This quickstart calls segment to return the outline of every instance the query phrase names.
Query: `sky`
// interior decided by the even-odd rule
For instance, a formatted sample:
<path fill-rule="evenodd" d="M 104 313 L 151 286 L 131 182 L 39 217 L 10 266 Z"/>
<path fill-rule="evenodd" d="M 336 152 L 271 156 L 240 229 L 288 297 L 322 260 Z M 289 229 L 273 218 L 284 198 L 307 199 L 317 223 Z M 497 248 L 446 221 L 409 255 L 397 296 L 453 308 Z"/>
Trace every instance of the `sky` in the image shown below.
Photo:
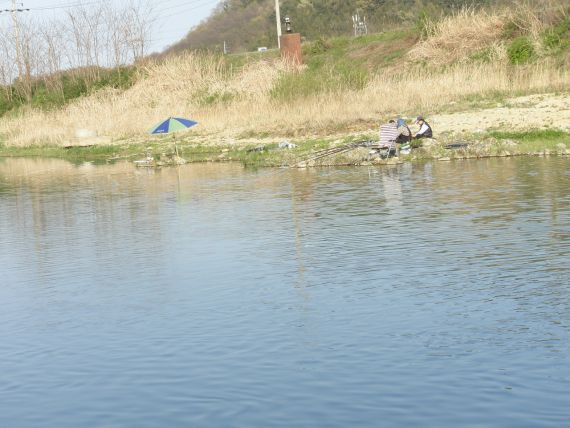
<path fill-rule="evenodd" d="M 168 46 L 182 39 L 191 29 L 209 16 L 220 0 L 148 0 L 153 7 L 156 18 L 153 28 L 150 52 L 159 52 Z M 24 13 L 40 18 L 53 18 L 64 13 L 66 8 L 72 8 L 80 3 L 86 6 L 102 3 L 109 3 L 117 5 L 124 4 L 126 0 L 17 0 L 18 7 L 29 8 L 30 11 Z M 0 0 L 0 10 L 11 8 L 12 0 Z M 10 15 L 6 13 L 0 13 L 0 20 L 10 20 Z"/>

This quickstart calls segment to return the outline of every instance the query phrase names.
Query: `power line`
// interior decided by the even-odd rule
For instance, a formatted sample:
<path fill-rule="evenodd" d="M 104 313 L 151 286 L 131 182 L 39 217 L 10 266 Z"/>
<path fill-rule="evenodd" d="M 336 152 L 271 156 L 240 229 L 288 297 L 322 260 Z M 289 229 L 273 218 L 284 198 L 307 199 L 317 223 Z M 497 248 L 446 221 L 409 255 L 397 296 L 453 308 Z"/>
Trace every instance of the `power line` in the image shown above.
<path fill-rule="evenodd" d="M 61 4 L 55 4 L 39 7 L 30 8 L 32 10 L 37 11 L 50 10 L 65 9 L 77 7 L 90 6 L 94 5 L 107 3 L 112 0 L 93 0 L 91 1 L 78 1 Z M 180 6 L 184 6 L 197 2 L 195 1 L 186 1 L 176 5 L 161 7 L 161 10 L 167 10 L 175 8 Z"/>
<path fill-rule="evenodd" d="M 180 0 L 172 2 L 168 0 L 163 0 L 163 6 L 159 8 L 158 13 L 148 15 L 149 23 L 155 23 L 196 10 L 210 6 L 214 6 L 220 3 L 220 0 Z M 53 1 L 38 7 L 29 7 L 24 11 L 36 12 L 55 11 L 106 4 L 109 4 L 113 0 L 88 0 L 84 1 L 78 0 L 71 0 L 57 4 Z M 176 37 L 173 31 L 163 32 L 159 29 L 164 25 L 157 25 L 156 34 L 160 37 L 154 38 L 151 37 L 152 42 L 167 40 L 171 38 L 167 36 L 171 34 Z M 185 33 L 179 38 L 182 38 L 192 29 L 190 27 L 185 30 L 181 29 L 180 33 Z M 7 2 L 15 0 L 0 0 L 0 5 Z M 11 12 L 11 9 L 6 9 L 5 12 Z M 0 13 L 2 13 L 3 9 L 0 9 Z"/>
<path fill-rule="evenodd" d="M 0 9 L 0 13 L 10 13 L 27 12 L 31 10 L 29 8 L 25 8 L 21 7 L 23 8 L 4 9 Z"/>
<path fill-rule="evenodd" d="M 165 7 L 160 7 L 161 11 L 173 9 L 178 7 L 185 6 L 193 4 L 198 3 L 203 0 L 198 0 L 188 1 L 188 0 L 181 3 L 177 3 L 179 4 L 172 5 Z M 216 0 L 216 4 L 218 1 Z"/>
<path fill-rule="evenodd" d="M 54 10 L 61 9 L 65 9 L 77 7 L 89 6 L 99 4 L 107 3 L 111 0 L 94 0 L 96 1 L 83 2 L 79 2 L 47 6 L 42 7 L 32 8 L 33 11 Z"/>
<path fill-rule="evenodd" d="M 0 8 L 0 13 L 12 13 L 12 14 L 20 12 L 26 12 L 31 10 L 28 8 L 24 8 L 24 7 L 23 3 L 18 3 L 14 0 L 10 0 L 11 2 L 11 8 L 1 9 Z M 19 4 L 20 6 L 21 7 L 16 6 Z"/>
<path fill-rule="evenodd" d="M 160 11 L 153 20 L 163 19 L 194 10 L 211 4 L 215 4 L 219 3 L 219 0 L 195 0 L 188 0 L 183 2 L 160 8 Z M 108 3 L 113 0 L 93 0 L 84 2 L 78 1 L 60 4 L 55 4 L 39 7 L 26 8 L 25 11 L 44 11 L 64 9 L 70 9 L 78 7 L 90 6 Z M 186 6 L 192 6 L 192 7 L 180 10 L 170 14 L 164 15 L 161 13 L 164 11 L 175 9 Z M 5 12 L 11 12 L 11 9 L 0 9 L 0 13 Z"/>
<path fill-rule="evenodd" d="M 155 21 L 164 19 L 169 18 L 173 16 L 180 15 L 178 14 L 183 13 L 198 9 L 212 4 L 212 0 L 206 0 L 206 2 L 199 4 L 197 4 L 204 0 L 198 0 L 194 2 L 189 2 L 186 4 L 196 4 L 193 7 L 177 11 L 177 12 L 165 15 L 158 14 L 154 20 Z M 164 11 L 167 8 L 163 8 Z M 175 7 L 170 7 L 173 8 Z"/>

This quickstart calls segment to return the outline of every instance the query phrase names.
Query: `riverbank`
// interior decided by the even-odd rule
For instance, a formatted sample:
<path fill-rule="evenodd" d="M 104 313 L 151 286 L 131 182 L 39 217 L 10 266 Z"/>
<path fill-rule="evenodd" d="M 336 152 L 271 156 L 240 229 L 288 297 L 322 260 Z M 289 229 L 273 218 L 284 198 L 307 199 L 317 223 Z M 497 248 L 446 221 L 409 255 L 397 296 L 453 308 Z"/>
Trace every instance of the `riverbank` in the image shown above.
<path fill-rule="evenodd" d="M 359 141 L 373 141 L 378 139 L 377 129 L 380 120 L 354 120 L 339 129 L 331 125 L 318 132 L 303 132 L 294 136 L 282 131 L 240 134 L 207 132 L 199 125 L 185 132 L 172 135 L 152 136 L 143 133 L 139 136 L 122 139 L 105 138 L 87 133 L 85 137 L 72 139 L 64 144 L 23 145 L 0 143 L 0 156 L 34 156 L 65 159 L 75 163 L 87 161 L 105 163 L 120 160 L 137 161 L 152 158 L 149 166 L 171 165 L 180 162 L 237 162 L 246 166 L 267 167 L 291 166 L 307 160 L 318 151 Z M 451 102 L 431 113 L 427 118 L 434 129 L 437 140 L 425 142 L 408 155 L 389 162 L 488 157 L 493 156 L 548 155 L 567 155 L 570 145 L 570 92 L 537 94 L 506 98 L 495 96 L 477 97 L 459 102 Z M 317 166 L 366 164 L 367 149 L 358 149 L 339 155 L 327 157 L 308 164 Z M 412 124 L 413 114 L 402 115 Z M 281 149 L 279 145 L 293 147 L 289 149 Z"/>
<path fill-rule="evenodd" d="M 415 142 L 411 153 L 396 158 L 368 160 L 368 148 L 362 147 L 341 154 L 310 160 L 314 154 L 328 148 L 338 147 L 359 141 L 372 141 L 377 136 L 373 133 L 361 133 L 356 135 L 309 139 L 292 139 L 279 141 L 275 138 L 257 139 L 253 141 L 236 141 L 205 144 L 191 140 L 181 139 L 174 144 L 173 140 L 163 138 L 152 141 L 132 142 L 124 144 L 77 147 L 11 147 L 0 144 L 0 157 L 39 157 L 63 159 L 75 163 L 89 162 L 108 163 L 128 160 L 140 166 L 157 167 L 174 165 L 182 163 L 225 162 L 236 162 L 248 167 L 305 167 L 382 164 L 408 162 L 517 156 L 570 156 L 570 132 L 551 129 L 535 129 L 524 131 L 493 131 L 473 133 L 445 133 L 432 139 Z"/>

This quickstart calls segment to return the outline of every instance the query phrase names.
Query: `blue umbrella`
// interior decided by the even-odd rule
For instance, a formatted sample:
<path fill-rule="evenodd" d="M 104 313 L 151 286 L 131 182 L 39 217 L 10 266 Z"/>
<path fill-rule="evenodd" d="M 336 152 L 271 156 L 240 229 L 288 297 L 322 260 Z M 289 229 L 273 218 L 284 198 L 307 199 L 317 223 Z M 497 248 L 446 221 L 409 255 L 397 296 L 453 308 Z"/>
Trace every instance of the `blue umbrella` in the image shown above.
<path fill-rule="evenodd" d="M 188 119 L 172 117 L 169 118 L 161 122 L 153 127 L 149 132 L 151 134 L 164 134 L 183 130 L 191 127 L 197 124 L 197 122 Z"/>

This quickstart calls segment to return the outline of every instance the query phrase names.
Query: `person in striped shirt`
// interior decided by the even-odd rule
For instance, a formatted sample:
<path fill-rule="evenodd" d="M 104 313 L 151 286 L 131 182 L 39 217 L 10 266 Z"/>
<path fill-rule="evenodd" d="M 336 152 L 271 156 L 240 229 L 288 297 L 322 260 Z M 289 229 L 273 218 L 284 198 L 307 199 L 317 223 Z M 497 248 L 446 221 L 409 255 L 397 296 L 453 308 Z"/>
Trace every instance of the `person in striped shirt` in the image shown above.
<path fill-rule="evenodd" d="M 395 120 L 391 120 L 387 123 L 380 126 L 380 146 L 386 146 L 393 145 L 397 140 L 400 134 L 399 133 L 397 125 Z"/>

